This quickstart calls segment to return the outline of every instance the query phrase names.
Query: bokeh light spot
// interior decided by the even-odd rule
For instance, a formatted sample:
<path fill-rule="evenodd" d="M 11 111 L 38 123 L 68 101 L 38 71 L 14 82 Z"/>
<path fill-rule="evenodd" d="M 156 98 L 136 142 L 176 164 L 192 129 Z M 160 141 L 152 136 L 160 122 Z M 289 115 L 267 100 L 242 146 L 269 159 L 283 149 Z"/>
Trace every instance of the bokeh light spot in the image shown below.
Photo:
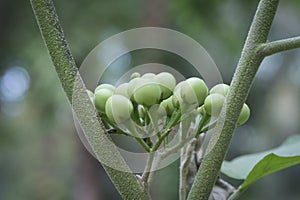
<path fill-rule="evenodd" d="M 18 101 L 22 99 L 27 91 L 29 87 L 30 83 L 30 77 L 27 71 L 23 67 L 15 66 L 6 70 L 3 75 L 0 79 L 0 96 L 2 100 L 7 102 L 14 101 Z"/>

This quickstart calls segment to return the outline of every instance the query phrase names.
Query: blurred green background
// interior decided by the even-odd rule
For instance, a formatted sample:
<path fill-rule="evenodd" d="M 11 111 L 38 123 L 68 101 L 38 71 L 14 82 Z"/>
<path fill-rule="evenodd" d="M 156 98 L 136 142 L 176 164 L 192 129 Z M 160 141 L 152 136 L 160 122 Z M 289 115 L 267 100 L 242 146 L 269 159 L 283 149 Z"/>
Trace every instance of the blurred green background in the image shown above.
<path fill-rule="evenodd" d="M 81 143 L 76 132 L 70 107 L 64 94 L 41 37 L 33 14 L 29 0 L 1 0 L 0 5 L 0 153 L 0 199 L 6 200 L 71 199 L 80 200 L 121 199 L 99 163 L 88 153 Z M 200 0 L 146 1 L 142 0 L 120 1 L 92 0 L 88 1 L 80 0 L 75 1 L 66 0 L 54 2 L 66 36 L 78 66 L 92 49 L 100 42 L 112 35 L 129 29 L 145 26 L 156 26 L 170 28 L 186 34 L 199 42 L 209 53 L 215 61 L 226 83 L 230 83 L 251 21 L 257 5 L 258 1 L 246 1 L 232 0 L 218 1 Z M 242 154 L 255 152 L 273 147 L 279 144 L 291 134 L 300 134 L 300 50 L 292 50 L 266 58 L 259 70 L 247 102 L 251 108 L 252 114 L 248 123 L 237 130 L 228 156 L 228 160 Z M 300 199 L 300 167 L 296 166 L 264 178 L 251 187 L 242 198 L 246 200 L 257 199 L 275 199 L 296 200 Z M 270 35 L 270 40 L 300 35 L 300 0 L 281 1 Z M 178 185 L 178 161 L 158 173 L 152 191 L 154 200 L 176 200 Z M 158 51 L 141 51 L 131 53 L 131 59 L 123 67 L 128 69 L 141 62 L 161 62 L 170 66 L 182 65 L 186 71 L 187 76 L 190 76 L 189 68 L 170 55 L 163 55 Z M 117 75 L 112 69 L 107 79 Z M 234 185 L 240 183 L 233 180 Z"/>

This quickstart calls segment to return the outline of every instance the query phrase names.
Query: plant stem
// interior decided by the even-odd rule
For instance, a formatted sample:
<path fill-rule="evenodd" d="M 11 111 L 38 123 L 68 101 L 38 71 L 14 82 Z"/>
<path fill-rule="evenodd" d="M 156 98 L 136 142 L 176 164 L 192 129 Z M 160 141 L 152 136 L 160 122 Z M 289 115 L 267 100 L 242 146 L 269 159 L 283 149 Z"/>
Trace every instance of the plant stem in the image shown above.
<path fill-rule="evenodd" d="M 261 53 L 265 55 L 265 56 L 269 56 L 276 53 L 280 52 L 297 48 L 300 48 L 300 36 L 296 37 L 285 39 L 280 40 L 267 43 L 262 46 L 262 48 Z"/>
<path fill-rule="evenodd" d="M 147 143 L 141 138 L 137 137 L 135 137 L 136 140 L 147 152 L 151 152 L 151 150 Z"/>
<path fill-rule="evenodd" d="M 54 65 L 62 86 L 71 105 L 91 146 L 98 160 L 101 161 L 106 160 L 112 163 L 101 163 L 124 200 L 141 199 L 145 200 L 149 198 L 148 193 L 144 191 L 141 184 L 131 172 L 120 154 L 107 135 L 104 126 L 100 120 L 98 120 L 98 115 L 88 95 L 84 84 L 79 74 L 75 63 L 59 22 L 52 0 L 31 0 L 31 4 L 39 26 L 41 33 Z M 118 167 L 119 170 L 112 168 L 111 164 Z"/>
<path fill-rule="evenodd" d="M 151 174 L 152 166 L 153 164 L 155 151 L 159 148 L 161 144 L 168 135 L 172 130 L 173 129 L 167 129 L 169 130 L 165 130 L 164 133 L 161 134 L 161 137 L 159 137 L 157 142 L 154 145 L 148 152 L 149 152 L 147 161 L 145 169 L 142 175 L 142 180 L 146 185 L 146 187 L 149 187 L 150 184 L 149 179 L 149 175 Z"/>
<path fill-rule="evenodd" d="M 145 169 L 142 175 L 142 181 L 144 182 L 146 190 L 147 188 L 148 190 L 150 185 L 149 180 L 149 174 L 151 173 L 151 169 L 153 164 L 154 156 L 155 152 L 150 152 L 148 155 L 148 157 Z"/>
<path fill-rule="evenodd" d="M 246 99 L 258 68 L 264 57 L 263 55 L 259 54 L 260 46 L 267 41 L 268 34 L 278 5 L 279 0 L 261 0 L 259 4 L 249 32 L 234 76 L 231 85 L 230 89 L 223 107 L 214 132 L 206 150 L 206 153 L 202 161 L 196 177 L 188 197 L 188 200 L 207 200 L 217 179 L 221 166 L 229 147 L 237 121 L 243 105 Z"/>
<path fill-rule="evenodd" d="M 157 150 L 160 146 L 163 141 L 164 141 L 167 136 L 168 138 L 168 135 L 172 132 L 172 128 L 168 128 L 170 129 L 165 130 L 158 139 L 157 141 L 153 146 L 151 150 L 153 152 Z"/>
<path fill-rule="evenodd" d="M 186 147 L 181 148 L 180 163 L 180 171 L 179 190 L 179 200 L 186 200 L 186 196 L 187 196 L 186 192 L 187 182 L 187 177 L 189 170 L 189 168 L 193 152 L 194 152 L 196 141 L 195 137 L 193 140 L 194 141 L 189 142 Z"/>

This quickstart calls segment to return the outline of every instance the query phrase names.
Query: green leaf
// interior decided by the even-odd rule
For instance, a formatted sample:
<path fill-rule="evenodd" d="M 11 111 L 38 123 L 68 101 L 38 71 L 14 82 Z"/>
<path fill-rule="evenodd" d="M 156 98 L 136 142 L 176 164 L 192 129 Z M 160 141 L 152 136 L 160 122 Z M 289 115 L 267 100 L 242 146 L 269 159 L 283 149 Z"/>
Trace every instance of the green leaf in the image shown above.
<path fill-rule="evenodd" d="M 300 163 L 300 135 L 295 135 L 290 137 L 280 146 L 276 148 L 266 151 L 258 153 L 241 156 L 236 158 L 231 161 L 224 161 L 221 170 L 222 173 L 232 178 L 237 179 L 245 179 L 240 189 L 246 188 L 251 184 L 260 178 L 267 175 L 280 170 Z"/>
<path fill-rule="evenodd" d="M 260 178 L 267 175 L 280 170 L 300 163 L 300 156 L 293 156 L 289 157 L 279 156 L 275 154 L 270 154 L 266 156 L 263 159 L 258 162 L 248 175 L 241 187 L 244 188 L 248 187 L 251 184 Z"/>

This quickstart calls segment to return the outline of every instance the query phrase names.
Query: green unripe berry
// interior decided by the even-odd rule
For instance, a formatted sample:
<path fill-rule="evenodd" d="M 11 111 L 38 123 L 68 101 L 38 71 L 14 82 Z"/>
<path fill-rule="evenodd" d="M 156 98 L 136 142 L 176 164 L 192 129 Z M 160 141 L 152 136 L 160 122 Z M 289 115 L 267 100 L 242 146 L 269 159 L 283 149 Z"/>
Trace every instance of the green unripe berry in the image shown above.
<path fill-rule="evenodd" d="M 210 94 L 216 94 L 214 93 L 220 94 L 224 96 L 226 96 L 229 90 L 230 86 L 226 84 L 219 84 L 215 85 L 212 89 L 211 87 Z"/>
<path fill-rule="evenodd" d="M 185 82 L 183 81 L 181 82 L 180 82 L 176 85 L 174 89 L 172 98 L 172 102 L 174 106 L 174 107 L 179 108 L 181 106 L 182 106 L 183 101 L 181 95 L 181 89 L 184 83 L 185 85 Z"/>
<path fill-rule="evenodd" d="M 237 122 L 237 125 L 241 125 L 243 124 L 249 119 L 250 115 L 250 110 L 247 104 L 244 104 L 243 106 Z"/>
<path fill-rule="evenodd" d="M 167 99 L 163 101 L 162 101 L 160 105 L 164 108 L 168 116 L 171 116 L 174 110 L 175 109 L 172 101 L 173 101 L 173 97 L 172 96 Z"/>
<path fill-rule="evenodd" d="M 98 90 L 103 89 L 108 89 L 114 92 L 115 88 L 116 87 L 110 84 L 100 84 L 100 85 L 96 87 L 95 92 L 95 94 Z"/>
<path fill-rule="evenodd" d="M 194 77 L 193 77 L 181 82 L 175 87 L 174 92 L 175 95 L 179 101 L 180 104 L 185 105 L 190 105 L 187 107 L 195 107 L 200 106 L 203 104 L 206 97 L 208 93 L 208 90 L 206 85 L 202 79 Z M 180 101 L 182 100 L 183 102 Z"/>
<path fill-rule="evenodd" d="M 225 97 L 223 95 L 217 94 L 211 94 L 207 96 L 204 102 L 204 106 L 206 113 L 212 116 L 217 116 L 219 115 L 225 100 Z"/>
<path fill-rule="evenodd" d="M 203 104 L 205 99 L 208 94 L 208 89 L 204 81 L 201 79 L 197 77 L 192 77 L 186 80 L 186 82 L 190 85 L 197 97 L 198 103 L 199 106 Z"/>
<path fill-rule="evenodd" d="M 105 111 L 105 105 L 109 97 L 111 97 L 113 95 L 113 91 L 110 90 L 105 88 L 101 88 L 103 89 L 98 89 L 95 94 L 94 97 L 94 103 L 96 108 L 98 112 L 100 112 L 104 113 Z"/>
<path fill-rule="evenodd" d="M 178 108 L 180 107 L 181 112 L 184 113 L 189 112 L 196 108 L 198 106 L 198 102 L 197 97 L 189 83 L 185 82 L 187 81 L 183 81 L 179 83 L 178 83 L 175 88 L 173 94 L 172 102 L 175 107 Z"/>
<path fill-rule="evenodd" d="M 144 81 L 144 79 L 142 78 L 135 78 L 133 79 L 129 82 L 128 89 L 127 93 L 130 98 L 131 101 L 135 102 L 134 95 L 133 96 L 136 87 L 140 86 Z"/>
<path fill-rule="evenodd" d="M 196 106 L 194 107 L 198 106 L 198 101 L 197 96 L 190 84 L 185 81 L 183 81 L 181 85 L 180 92 L 180 96 L 181 98 L 184 102 L 184 104 L 191 105 Z"/>
<path fill-rule="evenodd" d="M 117 94 L 122 95 L 128 98 L 130 98 L 129 94 L 128 93 L 129 83 L 124 83 L 120 85 L 115 89 L 114 94 Z"/>
<path fill-rule="evenodd" d="M 132 75 L 131 73 L 130 80 L 141 77 L 140 73 L 136 72 L 135 71 Z"/>
<path fill-rule="evenodd" d="M 156 76 L 154 73 L 145 73 L 144 76 L 143 74 L 141 78 L 150 79 L 150 80 L 154 80 Z"/>
<path fill-rule="evenodd" d="M 134 91 L 134 100 L 139 104 L 146 106 L 146 107 L 149 106 L 153 105 L 159 102 L 161 97 L 161 91 L 160 86 L 156 83 L 152 81 L 145 79 L 144 79 L 145 81 L 141 85 L 136 87 Z"/>
<path fill-rule="evenodd" d="M 176 80 L 174 76 L 170 73 L 166 72 L 162 72 L 162 73 L 157 74 L 155 78 L 156 81 L 160 86 L 162 93 L 162 99 L 165 99 L 172 95 L 172 91 L 173 91 L 176 85 Z"/>
<path fill-rule="evenodd" d="M 105 107 L 105 112 L 107 116 L 112 122 L 119 123 L 123 123 L 127 121 L 131 118 L 131 114 L 133 111 L 133 106 L 130 100 L 127 98 L 121 95 L 112 95 L 107 101 Z"/>

